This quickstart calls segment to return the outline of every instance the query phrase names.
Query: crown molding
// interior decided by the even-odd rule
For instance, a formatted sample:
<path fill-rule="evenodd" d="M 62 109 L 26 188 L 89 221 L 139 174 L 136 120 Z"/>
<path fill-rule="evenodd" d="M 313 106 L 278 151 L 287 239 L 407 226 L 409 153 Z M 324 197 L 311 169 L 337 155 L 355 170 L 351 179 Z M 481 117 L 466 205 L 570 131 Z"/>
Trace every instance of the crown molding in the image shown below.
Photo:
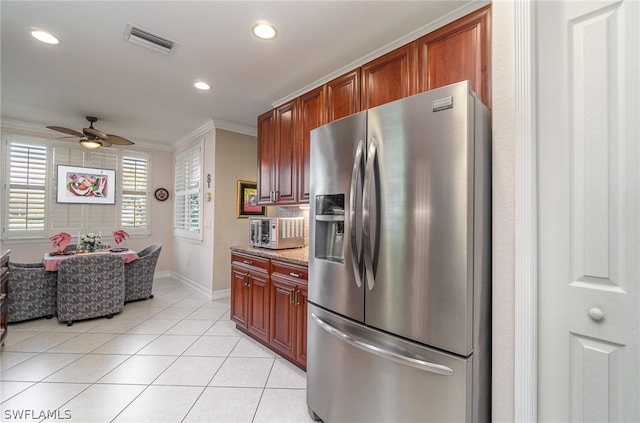
<path fill-rule="evenodd" d="M 257 137 L 257 128 L 239 124 L 230 121 L 220 120 L 215 119 L 213 120 L 215 128 L 225 130 L 242 134 Z"/>
<path fill-rule="evenodd" d="M 215 125 L 213 119 L 208 119 L 189 134 L 179 139 L 173 143 L 173 147 L 174 151 L 178 150 L 185 145 L 199 138 L 211 130 L 215 129 Z"/>

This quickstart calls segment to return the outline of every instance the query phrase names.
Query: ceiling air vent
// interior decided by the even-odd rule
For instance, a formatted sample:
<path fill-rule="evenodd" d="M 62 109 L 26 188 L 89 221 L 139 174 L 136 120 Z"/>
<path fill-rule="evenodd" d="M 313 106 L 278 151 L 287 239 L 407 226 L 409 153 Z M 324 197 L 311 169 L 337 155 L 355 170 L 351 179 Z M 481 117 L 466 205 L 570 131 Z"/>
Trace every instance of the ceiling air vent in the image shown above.
<path fill-rule="evenodd" d="M 139 27 L 135 27 L 131 24 L 127 24 L 123 38 L 130 42 L 163 54 L 168 55 L 173 54 L 179 43 L 164 37 L 152 33 Z"/>

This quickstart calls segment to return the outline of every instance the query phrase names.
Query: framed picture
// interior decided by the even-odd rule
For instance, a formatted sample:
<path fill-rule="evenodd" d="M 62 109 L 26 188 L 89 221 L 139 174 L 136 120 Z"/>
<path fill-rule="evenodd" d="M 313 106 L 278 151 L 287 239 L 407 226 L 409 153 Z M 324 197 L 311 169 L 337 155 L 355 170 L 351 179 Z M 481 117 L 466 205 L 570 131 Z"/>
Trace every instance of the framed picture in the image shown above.
<path fill-rule="evenodd" d="M 256 182 L 237 180 L 237 211 L 236 218 L 245 218 L 251 216 L 265 216 L 265 207 L 257 205 L 257 186 Z"/>
<path fill-rule="evenodd" d="M 100 204 L 115 204 L 116 183 L 115 170 L 58 165 L 57 170 L 57 203 Z"/>

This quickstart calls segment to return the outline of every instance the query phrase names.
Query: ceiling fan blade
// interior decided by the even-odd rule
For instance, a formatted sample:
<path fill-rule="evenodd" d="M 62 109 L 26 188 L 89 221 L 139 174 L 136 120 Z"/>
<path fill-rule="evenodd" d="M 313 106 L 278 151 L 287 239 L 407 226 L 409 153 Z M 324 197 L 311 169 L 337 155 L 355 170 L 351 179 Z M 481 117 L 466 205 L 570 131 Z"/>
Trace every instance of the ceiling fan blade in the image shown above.
<path fill-rule="evenodd" d="M 56 126 L 47 126 L 48 129 L 52 129 L 53 130 L 71 135 L 75 137 L 82 137 L 85 136 L 81 133 L 77 131 L 68 128 Z"/>
<path fill-rule="evenodd" d="M 93 128 L 83 128 L 84 133 L 87 134 L 91 135 L 100 139 L 105 140 L 109 138 L 108 135 L 100 131 Z"/>
<path fill-rule="evenodd" d="M 133 145 L 134 143 L 122 137 L 116 135 L 110 134 L 108 134 L 107 137 L 108 142 L 112 144 L 121 145 Z"/>

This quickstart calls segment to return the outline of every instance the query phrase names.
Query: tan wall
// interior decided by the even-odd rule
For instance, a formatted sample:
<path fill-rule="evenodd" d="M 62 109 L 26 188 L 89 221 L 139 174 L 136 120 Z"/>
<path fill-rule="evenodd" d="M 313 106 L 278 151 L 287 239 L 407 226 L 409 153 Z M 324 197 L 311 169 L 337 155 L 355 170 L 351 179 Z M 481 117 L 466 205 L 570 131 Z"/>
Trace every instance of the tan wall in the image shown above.
<path fill-rule="evenodd" d="M 216 143 L 214 189 L 213 193 L 214 211 L 213 291 L 225 290 L 230 288 L 230 247 L 236 245 L 246 245 L 248 241 L 248 218 L 236 218 L 236 196 L 237 180 L 243 180 L 256 181 L 257 163 L 257 141 L 256 137 L 241 134 L 224 130 L 216 130 Z"/>

